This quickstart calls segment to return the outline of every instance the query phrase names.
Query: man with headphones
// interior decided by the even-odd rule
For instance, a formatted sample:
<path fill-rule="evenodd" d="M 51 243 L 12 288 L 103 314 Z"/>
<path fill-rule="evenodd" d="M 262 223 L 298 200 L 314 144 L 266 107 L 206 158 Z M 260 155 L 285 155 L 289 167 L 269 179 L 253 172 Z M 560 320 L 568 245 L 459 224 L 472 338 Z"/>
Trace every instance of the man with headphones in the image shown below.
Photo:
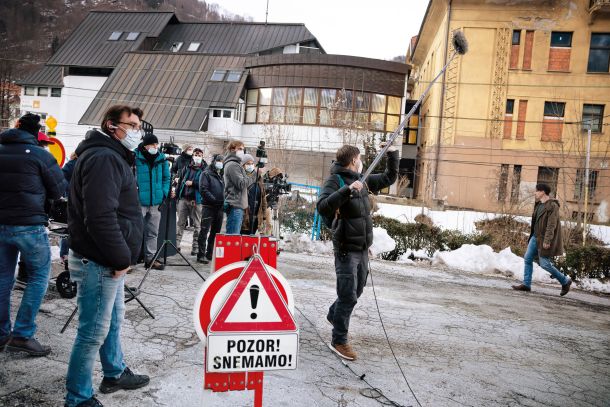
<path fill-rule="evenodd" d="M 124 105 L 116 105 L 109 108 L 104 115 L 100 130 L 95 129 L 88 132 L 84 141 L 80 143 L 76 151 L 78 158 L 71 181 L 68 205 L 68 224 L 70 240 L 69 267 L 72 281 L 76 281 L 78 290 L 79 325 L 68 367 L 65 406 L 102 406 L 94 396 L 92 379 L 96 356 L 99 352 L 104 376 L 99 390 L 103 393 L 136 389 L 149 384 L 149 376 L 134 374 L 126 365 L 120 343 L 120 332 L 125 310 L 124 301 L 124 277 L 132 264 L 136 264 L 142 246 L 143 234 L 143 222 L 135 177 L 133 172 L 134 152 L 142 137 L 141 124 L 142 110 Z"/>

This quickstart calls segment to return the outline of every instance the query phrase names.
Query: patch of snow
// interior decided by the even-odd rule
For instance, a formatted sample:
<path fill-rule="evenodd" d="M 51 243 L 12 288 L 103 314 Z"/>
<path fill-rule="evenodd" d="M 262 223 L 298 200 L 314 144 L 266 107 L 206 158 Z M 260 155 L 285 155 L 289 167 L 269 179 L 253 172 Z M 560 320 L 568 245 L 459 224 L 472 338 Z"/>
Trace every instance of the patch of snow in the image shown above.
<path fill-rule="evenodd" d="M 456 250 L 444 252 L 436 252 L 432 260 L 432 265 L 445 265 L 449 267 L 478 274 L 500 274 L 505 276 L 523 280 L 524 272 L 524 259 L 512 253 L 511 248 L 507 248 L 496 254 L 491 247 L 486 245 L 475 245 L 467 244 Z M 557 281 L 550 278 L 550 274 L 534 263 L 534 269 L 532 277 L 533 281 L 548 283 L 559 283 Z"/>
<path fill-rule="evenodd" d="M 598 207 L 596 212 L 597 218 L 597 220 L 601 223 L 606 223 L 610 220 L 608 214 L 608 202 L 605 200 L 603 200 Z"/>
<path fill-rule="evenodd" d="M 307 253 L 325 255 L 331 255 L 333 252 L 332 242 L 328 241 L 312 241 L 309 235 L 304 233 L 293 233 L 291 234 L 286 234 L 282 243 L 281 248 L 289 252 L 296 253 Z"/>
<path fill-rule="evenodd" d="M 610 293 L 610 281 L 604 283 L 598 279 L 592 278 L 586 278 L 579 281 L 578 285 L 581 289 L 594 292 L 606 293 Z"/>
<path fill-rule="evenodd" d="M 370 250 L 374 258 L 381 254 L 393 251 L 396 247 L 396 243 L 394 239 L 390 237 L 385 229 L 376 226 L 373 230 L 373 243 Z"/>
<path fill-rule="evenodd" d="M 51 253 L 51 259 L 52 261 L 59 260 L 61 259 L 60 254 L 60 247 L 56 245 L 52 245 L 51 247 L 50 245 Z"/>

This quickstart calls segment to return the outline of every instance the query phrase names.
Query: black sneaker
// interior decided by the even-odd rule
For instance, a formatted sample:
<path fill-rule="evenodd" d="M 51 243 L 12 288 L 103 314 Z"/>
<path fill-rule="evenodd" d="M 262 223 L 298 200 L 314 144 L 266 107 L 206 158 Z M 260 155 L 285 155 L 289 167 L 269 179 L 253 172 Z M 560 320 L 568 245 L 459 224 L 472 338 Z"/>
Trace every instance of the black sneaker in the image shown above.
<path fill-rule="evenodd" d="M 572 280 L 570 279 L 568 283 L 564 285 L 562 285 L 562 289 L 560 295 L 561 296 L 565 296 L 570 290 L 570 288 L 572 284 Z"/>
<path fill-rule="evenodd" d="M 104 377 L 99 389 L 101 392 L 106 394 L 115 392 L 122 389 L 127 390 L 134 390 L 148 385 L 150 380 L 149 376 L 143 375 L 135 375 L 127 366 L 124 371 L 118 379 Z"/>
<path fill-rule="evenodd" d="M 11 335 L 9 335 L 1 339 L 0 340 L 0 352 L 2 352 L 7 344 L 10 340 L 11 339 Z"/>
<path fill-rule="evenodd" d="M 32 356 L 44 356 L 48 355 L 51 351 L 51 347 L 42 345 L 34 338 L 28 338 L 30 339 L 16 337 L 12 337 L 6 345 L 6 350 L 9 352 L 25 352 Z"/>
<path fill-rule="evenodd" d="M 204 257 L 199 257 L 199 255 L 197 258 L 197 262 L 203 264 L 209 264 L 209 260 L 208 259 Z"/>
<path fill-rule="evenodd" d="M 196 249 L 192 249 L 191 252 L 191 256 L 196 256 L 198 252 L 198 250 Z"/>
<path fill-rule="evenodd" d="M 103 406 L 99 400 L 98 400 L 94 397 L 91 398 L 76 405 L 78 406 L 75 407 L 103 407 Z M 64 407 L 66 407 L 69 405 L 65 404 Z"/>

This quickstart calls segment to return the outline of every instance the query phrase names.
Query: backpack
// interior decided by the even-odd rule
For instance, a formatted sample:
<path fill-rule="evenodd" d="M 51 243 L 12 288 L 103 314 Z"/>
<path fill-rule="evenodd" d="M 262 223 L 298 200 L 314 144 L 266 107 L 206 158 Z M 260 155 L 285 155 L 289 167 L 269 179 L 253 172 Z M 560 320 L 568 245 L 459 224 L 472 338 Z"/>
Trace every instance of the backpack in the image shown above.
<path fill-rule="evenodd" d="M 339 217 L 339 211 L 338 208 L 333 217 L 325 216 L 321 215 L 324 224 L 327 228 L 332 230 L 334 221 L 336 219 Z M 338 178 L 339 182 L 339 188 L 342 188 L 345 184 L 345 183 L 343 179 L 340 175 L 336 174 Z"/>

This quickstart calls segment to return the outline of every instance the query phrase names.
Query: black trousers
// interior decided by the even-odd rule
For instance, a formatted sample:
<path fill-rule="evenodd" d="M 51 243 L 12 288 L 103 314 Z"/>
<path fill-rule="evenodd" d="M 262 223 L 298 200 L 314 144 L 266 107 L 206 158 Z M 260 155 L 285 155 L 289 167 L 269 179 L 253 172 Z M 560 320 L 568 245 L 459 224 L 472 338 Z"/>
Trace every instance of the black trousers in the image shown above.
<path fill-rule="evenodd" d="M 335 267 L 337 283 L 337 298 L 334 303 L 330 306 L 327 318 L 333 324 L 332 339 L 333 344 L 346 344 L 351 314 L 365 286 L 368 275 L 368 250 L 363 251 L 335 253 Z"/>
<path fill-rule="evenodd" d="M 201 228 L 198 237 L 198 253 L 197 257 L 205 257 L 211 260 L 213 251 L 216 234 L 220 232 L 222 225 L 224 212 L 223 211 L 223 207 L 217 207 L 203 206 L 202 211 Z"/>

